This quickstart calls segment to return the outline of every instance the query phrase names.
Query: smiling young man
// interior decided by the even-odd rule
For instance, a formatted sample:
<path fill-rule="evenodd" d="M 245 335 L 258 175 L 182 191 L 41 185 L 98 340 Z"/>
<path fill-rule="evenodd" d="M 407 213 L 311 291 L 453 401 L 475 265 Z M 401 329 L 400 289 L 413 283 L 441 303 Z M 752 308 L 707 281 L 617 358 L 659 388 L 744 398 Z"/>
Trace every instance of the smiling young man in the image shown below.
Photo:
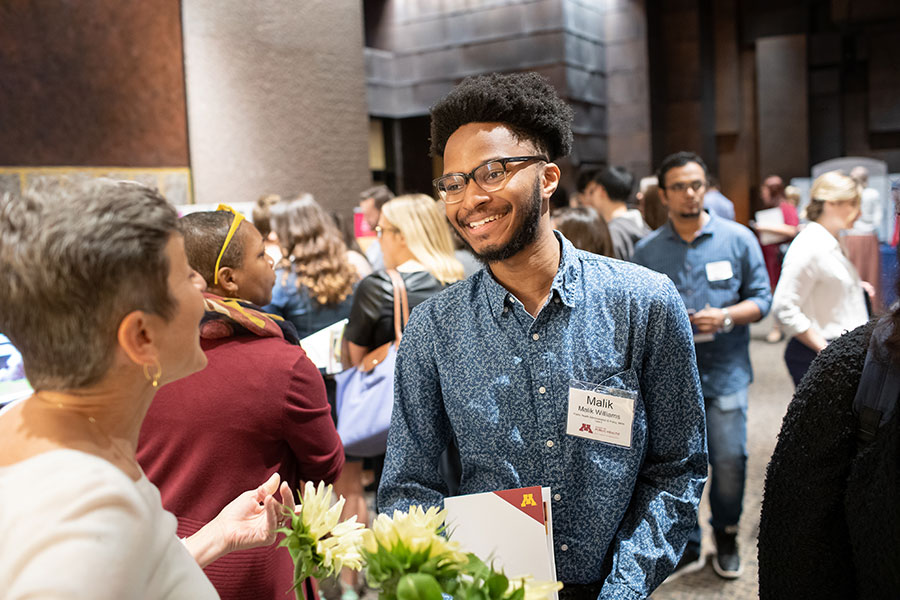
<path fill-rule="evenodd" d="M 722 578 L 735 579 L 742 573 L 737 537 L 738 522 L 742 511 L 747 452 L 746 445 L 747 389 L 752 379 L 749 351 L 749 324 L 762 318 L 770 308 L 772 297 L 762 253 L 754 234 L 742 225 L 704 211 L 704 195 L 707 185 L 707 169 L 701 158 L 693 153 L 679 152 L 664 159 L 658 170 L 661 202 L 668 208 L 669 222 L 638 242 L 633 261 L 665 274 L 674 282 L 688 310 L 695 331 L 696 353 L 706 408 L 709 455 L 712 472 L 710 483 L 710 500 L 716 549 L 713 567 Z M 700 548 L 701 528 L 696 524 L 676 573 L 682 574 L 701 569 L 705 562 Z"/>
<path fill-rule="evenodd" d="M 559 183 L 560 169 L 552 161 L 570 152 L 572 111 L 536 73 L 470 77 L 432 108 L 432 152 L 444 158 L 444 174 L 435 183 L 450 222 L 487 268 L 426 301 L 414 310 L 397 356 L 395 399 L 386 463 L 379 493 L 379 507 L 384 513 L 414 505 L 440 505 L 448 489 L 437 468 L 442 454 L 455 439 L 462 468 L 458 493 L 465 494 L 538 485 L 551 487 L 557 575 L 565 585 L 562 598 L 644 599 L 675 567 L 693 525 L 706 473 L 704 418 L 687 314 L 670 280 L 643 268 L 577 250 L 549 225 L 549 198 Z M 615 422 L 569 422 L 569 415 L 588 403 L 588 391 L 601 391 L 622 418 Z"/>

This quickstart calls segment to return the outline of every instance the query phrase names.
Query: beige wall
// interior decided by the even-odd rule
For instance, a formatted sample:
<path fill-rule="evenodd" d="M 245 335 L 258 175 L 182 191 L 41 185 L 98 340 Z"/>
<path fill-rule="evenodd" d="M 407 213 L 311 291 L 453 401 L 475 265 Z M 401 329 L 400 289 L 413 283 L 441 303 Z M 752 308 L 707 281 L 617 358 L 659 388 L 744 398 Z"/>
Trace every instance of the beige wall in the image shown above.
<path fill-rule="evenodd" d="M 325 208 L 346 209 L 356 204 L 358 192 L 369 184 L 368 151 L 368 124 L 363 54 L 362 6 L 360 2 L 307 0 L 300 3 L 265 0 L 250 3 L 237 0 L 183 0 L 182 5 L 190 158 L 197 203 L 250 201 L 265 193 L 295 194 L 301 191 L 311 192 Z"/>

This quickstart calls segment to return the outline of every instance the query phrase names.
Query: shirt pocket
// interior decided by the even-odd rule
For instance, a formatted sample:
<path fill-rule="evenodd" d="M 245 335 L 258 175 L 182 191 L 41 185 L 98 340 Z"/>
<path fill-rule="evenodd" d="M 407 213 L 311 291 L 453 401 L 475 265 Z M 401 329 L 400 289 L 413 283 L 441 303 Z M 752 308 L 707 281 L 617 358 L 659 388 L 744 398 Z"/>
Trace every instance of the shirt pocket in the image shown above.
<path fill-rule="evenodd" d="M 729 306 L 736 303 L 739 299 L 740 288 L 741 282 L 739 277 L 733 274 L 731 278 L 714 281 L 707 281 L 709 292 L 709 303 L 713 306 L 718 307 Z"/>

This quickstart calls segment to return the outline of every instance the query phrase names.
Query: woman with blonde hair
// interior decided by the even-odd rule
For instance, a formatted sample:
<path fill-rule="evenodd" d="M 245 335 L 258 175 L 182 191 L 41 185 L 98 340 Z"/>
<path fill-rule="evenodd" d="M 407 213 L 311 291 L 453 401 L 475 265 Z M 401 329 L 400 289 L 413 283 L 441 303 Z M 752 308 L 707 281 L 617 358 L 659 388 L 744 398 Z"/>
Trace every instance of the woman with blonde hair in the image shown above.
<path fill-rule="evenodd" d="M 396 270 L 404 281 L 410 310 L 447 286 L 463 278 L 463 265 L 455 258 L 451 234 L 441 205 L 430 197 L 422 194 L 411 194 L 394 198 L 383 205 L 376 230 L 381 244 L 386 269 Z M 393 312 L 394 297 L 392 280 L 386 270 L 378 270 L 361 281 L 354 295 L 349 321 L 344 334 L 345 350 L 342 355 L 347 365 L 358 366 L 368 352 L 395 339 Z M 347 498 L 344 518 L 357 513 L 361 522 L 366 522 L 367 512 L 362 483 L 363 461 L 349 458 L 335 486 L 335 491 Z M 379 480 L 384 454 L 371 460 L 376 484 Z M 353 575 L 347 571 L 342 579 L 345 586 L 352 585 Z"/>
<path fill-rule="evenodd" d="M 867 322 L 869 316 L 864 295 L 864 285 L 841 244 L 841 232 L 850 228 L 859 215 L 860 189 L 855 181 L 836 170 L 822 175 L 814 181 L 806 211 L 809 224 L 796 237 L 788 250 L 774 294 L 772 312 L 787 334 L 793 336 L 785 350 L 785 360 L 796 387 L 808 369 L 811 362 L 832 339 Z"/>
<path fill-rule="evenodd" d="M 301 339 L 349 316 L 354 286 L 361 276 L 348 259 L 348 251 L 341 234 L 331 218 L 309 193 L 305 193 L 290 202 L 282 202 L 271 207 L 269 218 L 272 229 L 279 241 L 284 258 L 277 265 L 276 282 L 271 303 L 265 307 L 266 311 L 279 315 L 293 323 Z"/>

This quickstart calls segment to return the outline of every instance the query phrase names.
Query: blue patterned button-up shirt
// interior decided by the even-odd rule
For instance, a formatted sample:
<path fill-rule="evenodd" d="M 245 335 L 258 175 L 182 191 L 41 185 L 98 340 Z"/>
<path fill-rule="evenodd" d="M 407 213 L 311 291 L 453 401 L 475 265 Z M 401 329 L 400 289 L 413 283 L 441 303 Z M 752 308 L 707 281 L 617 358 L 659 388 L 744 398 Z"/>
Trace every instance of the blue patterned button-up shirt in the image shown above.
<path fill-rule="evenodd" d="M 395 376 L 395 399 L 386 461 L 379 491 L 379 507 L 384 513 L 417 505 L 441 505 L 447 489 L 438 471 L 438 457 L 455 435 L 463 468 L 459 494 L 532 486 L 550 486 L 553 500 L 554 543 L 558 578 L 567 583 L 603 582 L 600 598 L 644 598 L 674 569 L 695 521 L 707 470 L 704 412 L 689 322 L 681 300 L 669 279 L 641 267 L 577 250 L 557 233 L 563 250 L 549 299 L 535 319 L 485 268 L 415 308 L 398 352 Z M 573 379 L 638 392 L 630 449 L 566 434 L 569 383 Z"/>
<path fill-rule="evenodd" d="M 755 235 L 743 225 L 712 215 L 693 242 L 687 243 L 674 230 L 670 221 L 640 241 L 631 260 L 668 276 L 675 284 L 687 309 L 699 311 L 708 306 L 719 308 L 731 306 L 745 300 L 752 300 L 759 308 L 764 317 L 771 307 L 772 295 L 768 276 L 760 247 Z M 730 333 L 717 332 L 713 341 L 700 343 L 695 347 L 704 395 L 712 397 L 728 395 L 747 387 L 752 382 L 752 370 L 749 353 L 749 325 L 736 325 Z M 706 265 L 724 261 L 730 265 L 731 277 L 710 281 Z"/>

